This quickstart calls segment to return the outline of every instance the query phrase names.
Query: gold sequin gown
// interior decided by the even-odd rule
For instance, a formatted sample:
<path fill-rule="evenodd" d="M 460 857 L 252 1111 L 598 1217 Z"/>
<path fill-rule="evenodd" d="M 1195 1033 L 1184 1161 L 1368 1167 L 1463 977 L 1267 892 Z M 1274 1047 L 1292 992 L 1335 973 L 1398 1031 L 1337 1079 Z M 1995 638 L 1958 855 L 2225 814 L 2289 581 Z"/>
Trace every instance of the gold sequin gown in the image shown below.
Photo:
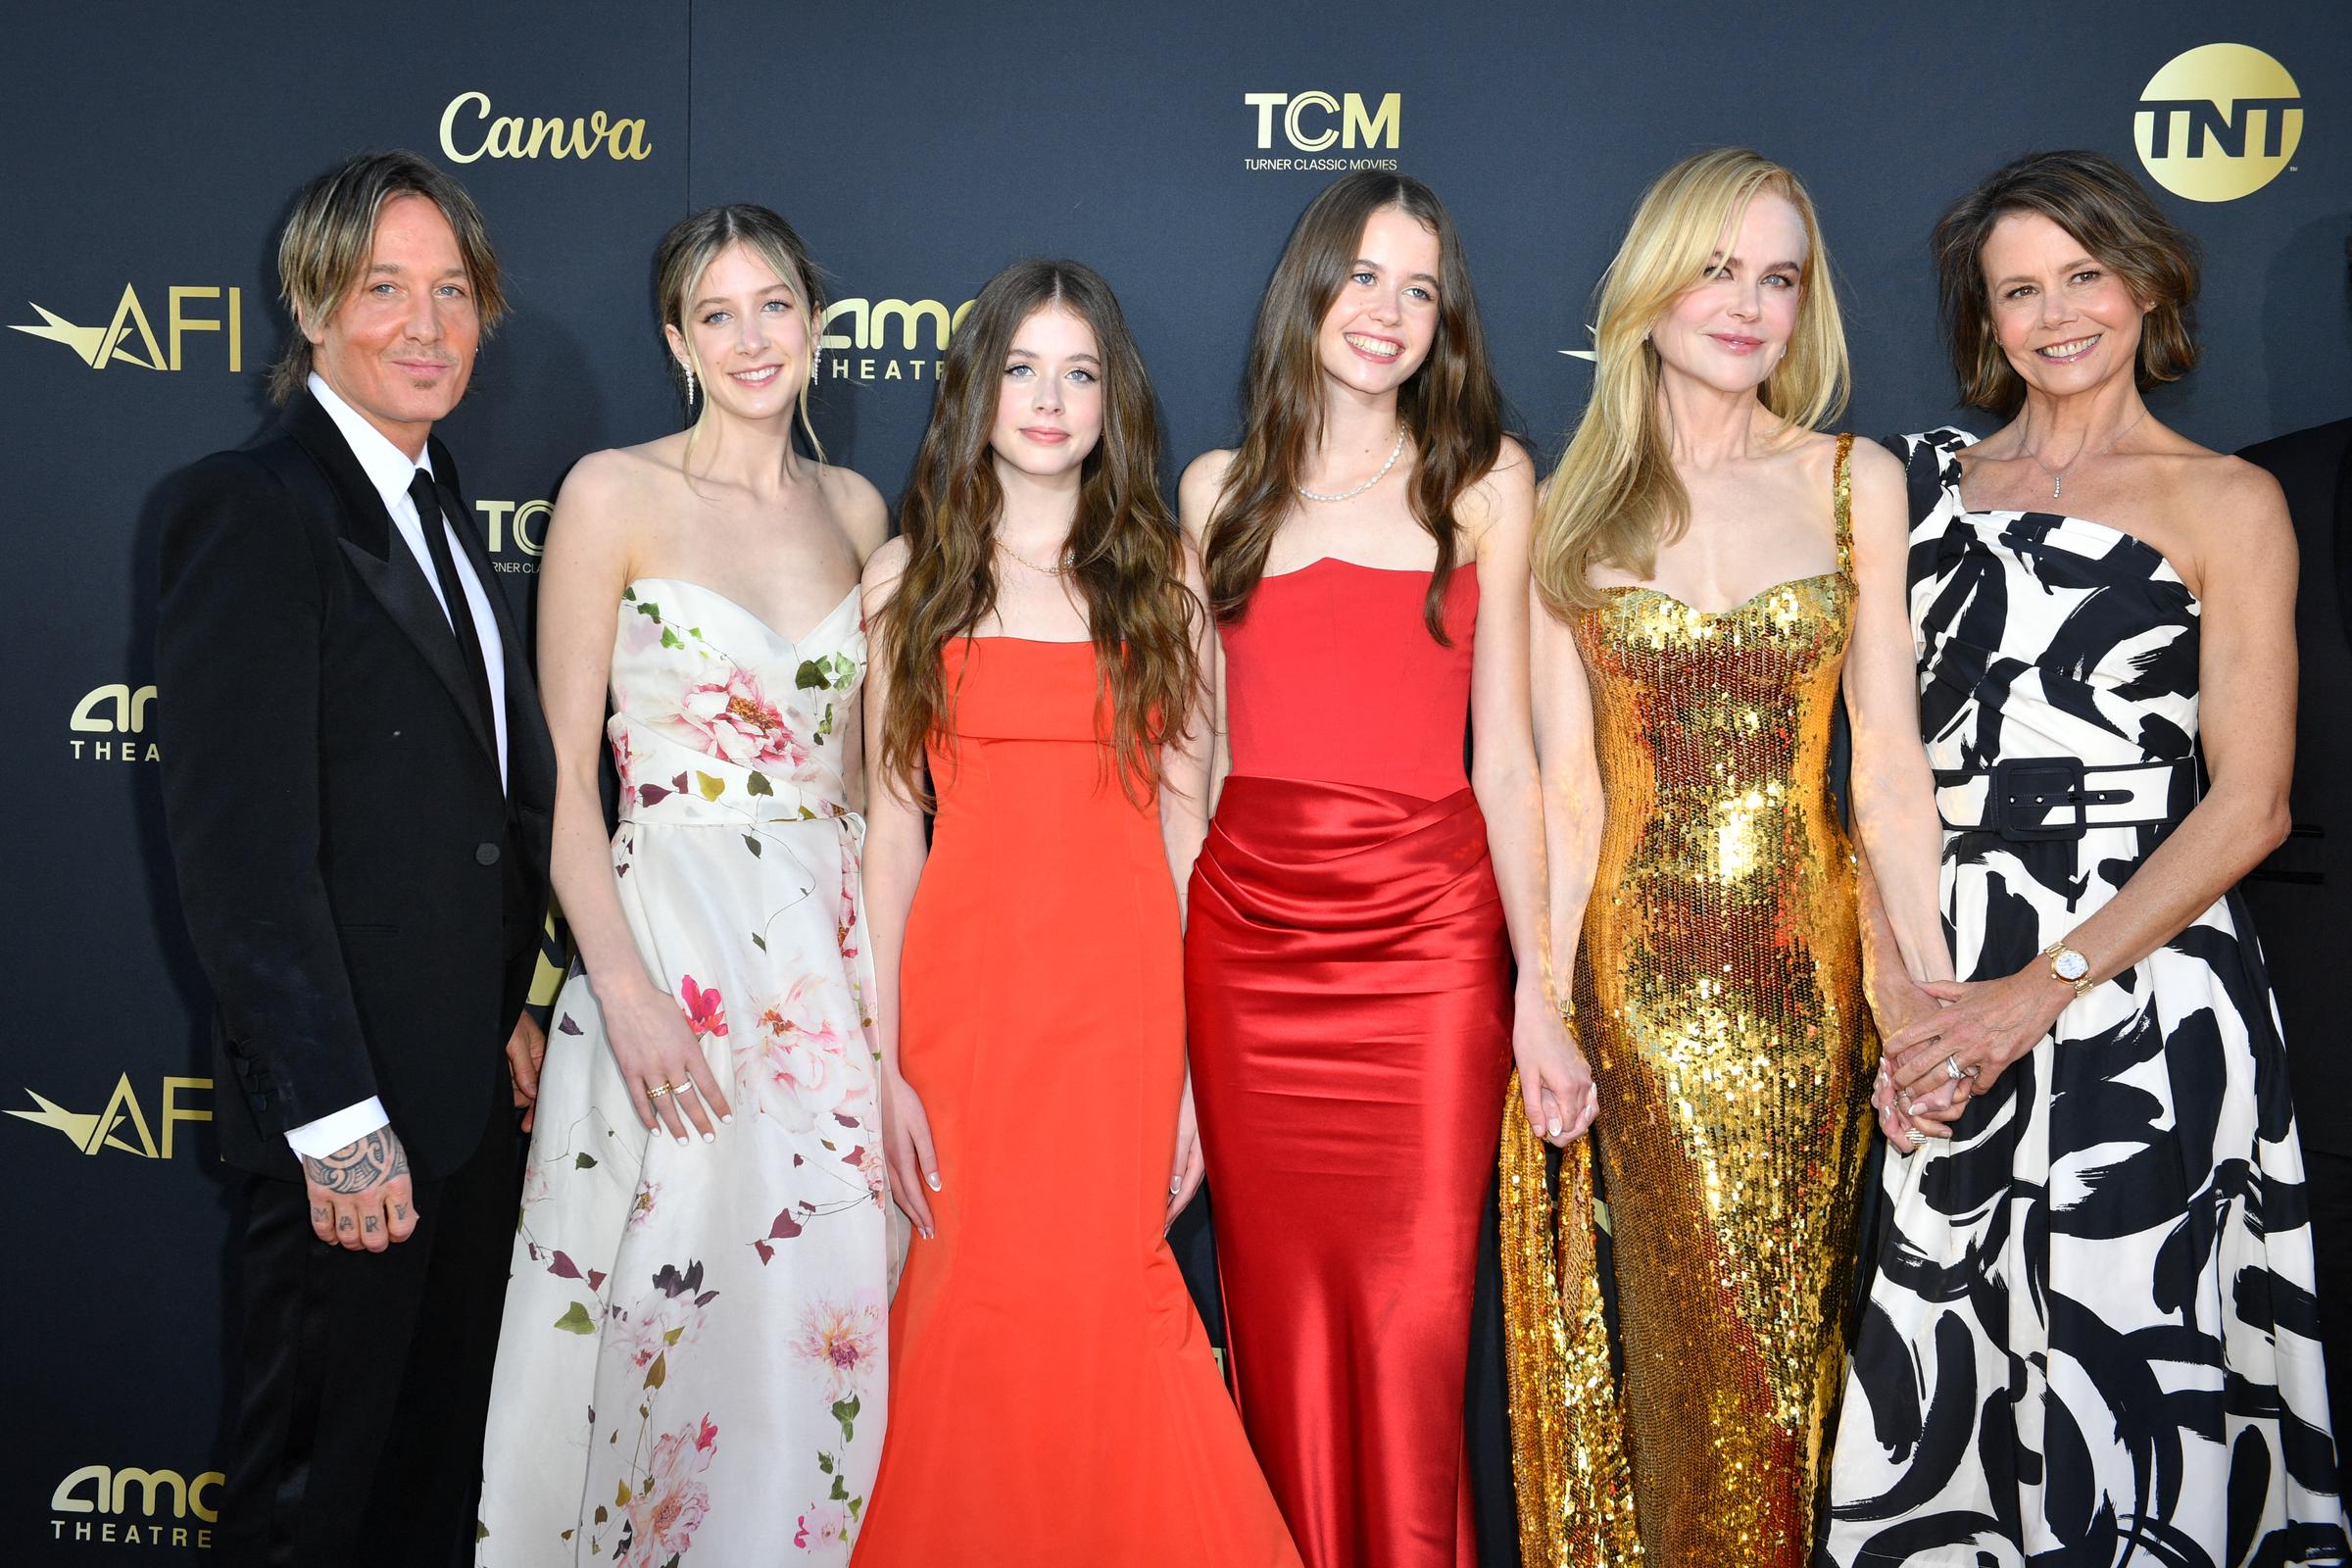
<path fill-rule="evenodd" d="M 1852 858 L 1829 787 L 1832 724 L 1855 604 L 1847 507 L 1849 436 L 1840 436 L 1835 472 L 1838 570 L 1780 584 L 1725 612 L 1699 612 L 1653 588 L 1617 588 L 1571 624 L 1589 678 L 1606 821 L 1573 988 L 1577 1033 L 1595 1075 L 1600 1196 L 1610 1216 L 1624 1380 L 1613 1387 L 1593 1272 L 1592 1201 L 1585 1145 L 1565 1156 L 1557 1205 L 1544 1196 L 1544 1155 L 1511 1093 L 1502 1160 L 1514 1445 L 1526 1563 L 1600 1567 L 1640 1555 L 1666 1568 L 1800 1568 L 1808 1559 L 1842 1374 L 1877 1041 L 1865 1007 Z"/>

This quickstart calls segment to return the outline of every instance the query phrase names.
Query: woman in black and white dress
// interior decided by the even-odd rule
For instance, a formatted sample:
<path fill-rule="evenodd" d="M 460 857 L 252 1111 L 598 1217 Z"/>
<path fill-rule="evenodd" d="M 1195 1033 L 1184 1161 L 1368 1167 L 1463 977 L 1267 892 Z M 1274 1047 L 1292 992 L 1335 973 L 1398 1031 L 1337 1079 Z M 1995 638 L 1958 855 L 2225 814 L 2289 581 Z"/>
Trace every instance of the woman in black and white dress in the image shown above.
<path fill-rule="evenodd" d="M 1848 1381 L 1833 1472 L 1828 1556 L 1838 1564 L 2297 1564 L 2347 1560 L 2312 1291 L 2313 1257 L 2283 1054 L 2260 953 L 2231 888 L 2284 834 L 2292 737 L 2294 541 L 2276 483 L 2251 466 L 2198 447 L 2152 418 L 2139 392 L 2188 369 L 2196 252 L 2121 168 L 2097 154 L 2058 152 L 2009 165 L 1945 215 L 1936 235 L 1946 325 L 1966 399 L 2011 419 L 1982 443 L 1951 430 L 1904 440 L 1912 505 L 1911 600 L 1921 658 L 1922 718 L 1945 826 L 1941 892 L 1961 978 L 1893 1002 L 1881 1110 L 1898 1150 L 1886 1168 L 1890 1210 Z"/>

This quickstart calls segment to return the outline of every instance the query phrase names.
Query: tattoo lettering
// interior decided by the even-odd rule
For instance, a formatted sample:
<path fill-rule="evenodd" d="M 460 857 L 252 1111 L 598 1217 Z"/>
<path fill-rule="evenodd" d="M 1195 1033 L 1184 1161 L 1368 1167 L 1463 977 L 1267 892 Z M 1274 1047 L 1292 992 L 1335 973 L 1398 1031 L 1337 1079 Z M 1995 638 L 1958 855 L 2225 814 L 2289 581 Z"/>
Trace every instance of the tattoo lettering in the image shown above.
<path fill-rule="evenodd" d="M 363 1223 L 365 1231 L 368 1234 L 372 1235 L 377 1233 L 380 1227 L 380 1220 L 378 1215 L 372 1213 L 366 1216 Z"/>
<path fill-rule="evenodd" d="M 336 1229 L 340 1232 L 348 1233 L 353 1230 L 352 1218 L 346 1214 L 338 1217 Z"/>
<path fill-rule="evenodd" d="M 408 1209 L 405 1203 L 395 1201 L 393 1205 L 393 1215 L 396 1220 L 405 1220 L 408 1216 Z"/>
<path fill-rule="evenodd" d="M 322 1158 L 305 1155 L 302 1161 L 309 1181 L 336 1195 L 352 1195 L 409 1172 L 405 1150 L 388 1128 L 379 1129 Z"/>
<path fill-rule="evenodd" d="M 318 1204 L 314 1204 L 311 1208 L 312 1221 L 315 1228 L 325 1223 L 328 1216 L 328 1209 L 326 1205 Z"/>

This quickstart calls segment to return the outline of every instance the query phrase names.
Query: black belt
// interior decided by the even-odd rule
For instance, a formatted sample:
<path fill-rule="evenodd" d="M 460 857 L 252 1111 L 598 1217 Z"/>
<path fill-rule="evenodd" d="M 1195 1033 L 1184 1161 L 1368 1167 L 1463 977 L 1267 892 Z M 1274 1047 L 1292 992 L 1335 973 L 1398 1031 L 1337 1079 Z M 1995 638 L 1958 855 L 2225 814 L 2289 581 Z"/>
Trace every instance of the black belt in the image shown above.
<path fill-rule="evenodd" d="M 2196 768 L 2188 761 L 2088 767 L 2078 758 L 2005 759 L 1988 769 L 1936 770 L 1936 808 L 1943 824 L 1949 829 L 1992 831 L 2015 842 L 2079 840 L 2089 828 L 2163 825 L 2179 822 L 2196 805 Z"/>

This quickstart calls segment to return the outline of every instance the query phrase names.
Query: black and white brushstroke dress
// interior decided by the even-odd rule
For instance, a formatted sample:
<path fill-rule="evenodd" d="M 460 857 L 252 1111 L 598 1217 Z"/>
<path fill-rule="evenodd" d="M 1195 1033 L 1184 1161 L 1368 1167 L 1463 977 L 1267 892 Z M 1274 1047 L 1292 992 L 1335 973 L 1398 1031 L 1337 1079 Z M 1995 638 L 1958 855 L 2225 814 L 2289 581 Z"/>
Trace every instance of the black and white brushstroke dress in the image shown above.
<path fill-rule="evenodd" d="M 2317 1323 L 2304 1174 L 2269 981 L 2239 900 L 2230 895 L 2132 968 L 2075 1000 L 2046 1036 L 1967 1108 L 1949 1145 L 1886 1159 L 1887 1217 L 1851 1365 L 1834 1461 L 1828 1557 L 1834 1564 L 2197 1568 L 2346 1562 Z M 2159 551 L 2104 524 L 2054 514 L 1966 511 L 1955 454 L 1973 438 L 1946 429 L 1894 444 L 1911 476 L 1910 593 L 1922 681 L 1922 722 L 1945 820 L 1941 906 L 1962 980 L 2009 976 L 2098 911 L 2152 852 L 2194 801 L 2200 604 Z M 2078 836 L 2072 807 L 1980 826 L 1986 772 L 2006 760 L 2069 758 L 2088 765 L 2087 790 L 2135 797 L 2096 808 Z M 2003 795 L 2051 792 L 2048 771 L 2005 777 Z"/>

